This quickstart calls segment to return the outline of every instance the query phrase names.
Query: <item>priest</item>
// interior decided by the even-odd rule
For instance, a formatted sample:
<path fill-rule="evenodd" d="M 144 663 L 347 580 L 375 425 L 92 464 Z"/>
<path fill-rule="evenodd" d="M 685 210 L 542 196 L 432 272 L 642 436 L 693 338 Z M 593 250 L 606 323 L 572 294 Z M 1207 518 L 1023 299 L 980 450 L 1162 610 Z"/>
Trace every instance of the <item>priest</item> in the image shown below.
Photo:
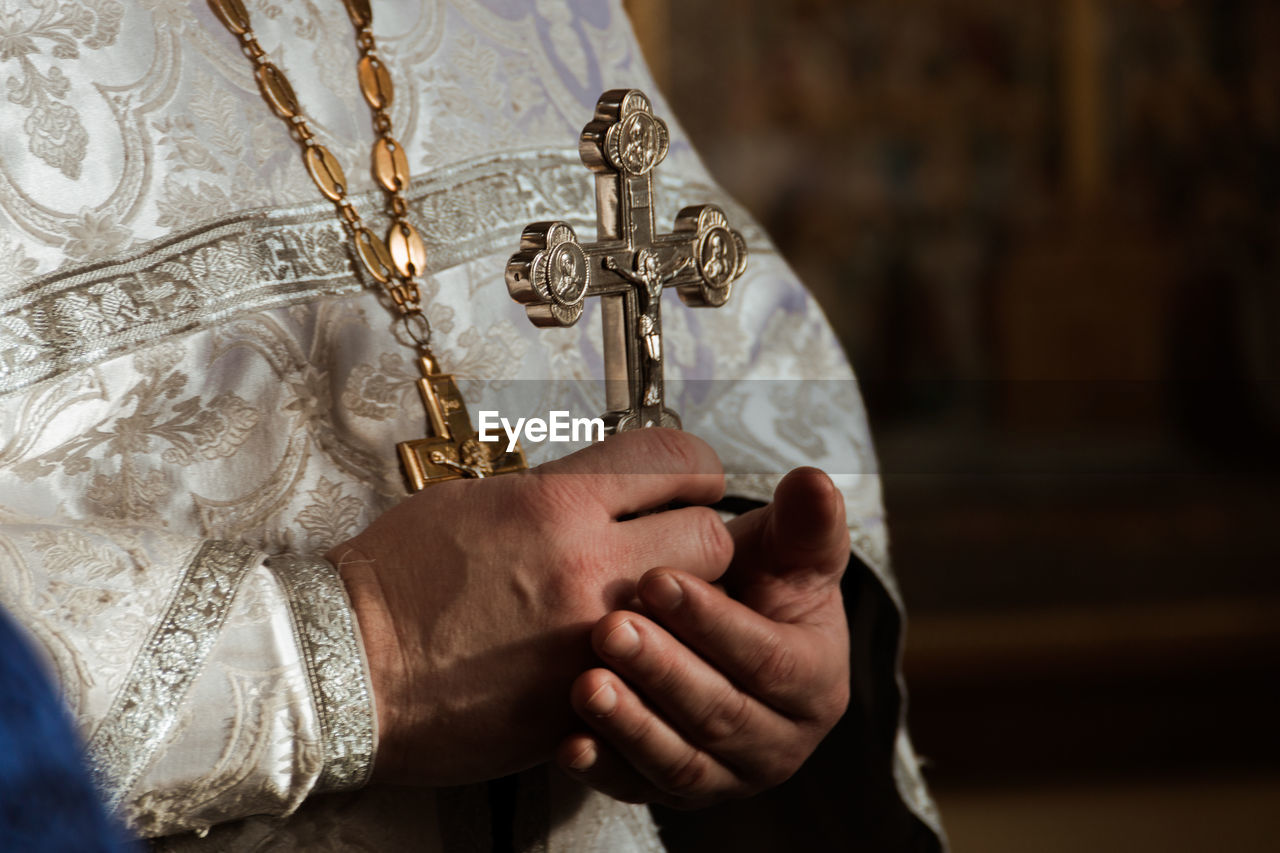
<path fill-rule="evenodd" d="M 636 318 L 648 319 L 627 362 L 617 349 L 622 305 L 583 305 L 569 324 L 512 275 L 512 251 L 539 270 L 528 222 L 552 220 L 581 235 L 600 223 L 595 188 L 575 144 L 603 91 L 655 91 L 617 4 L 285 2 L 281 3 L 24 0 L 6 11 L 0 60 L 7 76 L 0 192 L 0 600 L 44 656 L 87 745 L 94 780 L 108 805 L 161 849 L 654 849 L 661 844 L 644 802 L 691 808 L 752 794 L 785 780 L 810 754 L 850 703 L 889 726 L 868 727 L 867 766 L 922 825 L 941 835 L 903 727 L 896 668 L 899 603 L 889 567 L 874 459 L 851 373 L 819 311 L 750 219 L 714 186 L 676 125 L 618 142 L 618 163 L 648 176 L 647 217 L 707 239 L 665 267 L 648 255 L 617 275 L 651 291 Z M 607 412 L 616 436 L 580 448 L 548 441 L 488 457 L 467 443 L 467 406 L 517 415 Z M 608 267 L 570 262 L 553 267 L 557 305 L 591 292 Z M 656 310 L 664 283 L 717 311 Z M 732 301 L 693 296 L 690 274 L 734 283 Z M 737 231 L 694 217 L 678 205 L 713 202 Z M 851 640 L 840 584 L 861 591 Z"/>

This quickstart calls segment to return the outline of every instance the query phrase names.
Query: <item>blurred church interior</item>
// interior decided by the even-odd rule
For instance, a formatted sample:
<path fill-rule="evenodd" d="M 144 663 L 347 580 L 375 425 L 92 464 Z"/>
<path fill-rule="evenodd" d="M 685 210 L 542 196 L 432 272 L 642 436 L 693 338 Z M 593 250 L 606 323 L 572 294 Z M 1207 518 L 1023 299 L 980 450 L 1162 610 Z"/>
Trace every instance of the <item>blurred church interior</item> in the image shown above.
<path fill-rule="evenodd" d="M 913 733 L 956 853 L 1275 851 L 1280 832 L 1280 267 L 1280 3 L 1245 0 L 700 0 L 633 0 L 628 7 L 662 92 L 716 177 L 757 217 L 824 306 L 859 374 L 880 456 L 895 568 L 911 613 L 905 658 Z M 770 849 L 758 834 L 719 849 Z"/>

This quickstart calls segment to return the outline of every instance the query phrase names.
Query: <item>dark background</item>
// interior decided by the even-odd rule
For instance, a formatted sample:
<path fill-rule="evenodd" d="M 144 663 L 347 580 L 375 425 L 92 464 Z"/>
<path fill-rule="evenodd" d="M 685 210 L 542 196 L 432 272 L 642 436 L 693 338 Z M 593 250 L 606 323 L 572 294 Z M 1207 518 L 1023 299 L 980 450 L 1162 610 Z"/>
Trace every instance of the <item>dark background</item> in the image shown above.
<path fill-rule="evenodd" d="M 1274 851 L 1280 828 L 1280 369 L 1280 3 L 1160 0 L 701 0 L 636 0 L 628 5 L 664 94 L 718 179 L 759 218 L 824 306 L 863 382 L 881 462 L 894 564 L 912 615 L 905 656 L 913 734 L 958 853 L 1017 851 Z"/>

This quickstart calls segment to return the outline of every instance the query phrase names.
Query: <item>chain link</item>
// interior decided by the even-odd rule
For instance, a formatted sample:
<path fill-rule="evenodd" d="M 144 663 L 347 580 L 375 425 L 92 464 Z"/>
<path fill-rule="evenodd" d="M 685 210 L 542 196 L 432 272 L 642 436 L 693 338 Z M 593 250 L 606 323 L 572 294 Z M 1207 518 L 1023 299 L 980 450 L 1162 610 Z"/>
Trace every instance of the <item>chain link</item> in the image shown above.
<path fill-rule="evenodd" d="M 407 335 L 420 354 L 435 360 L 430 348 L 431 326 L 421 307 L 420 290 L 414 276 L 394 272 L 388 273 L 383 260 L 388 258 L 386 244 L 366 227 L 359 212 L 345 196 L 345 188 L 334 201 L 335 208 L 354 246 L 356 255 L 376 280 L 382 282 Z M 208 0 L 218 17 L 239 40 L 246 57 L 259 69 L 271 65 L 270 58 L 258 41 L 252 28 L 247 25 L 242 33 L 227 23 L 228 17 L 220 8 L 220 0 Z M 378 88 L 380 105 L 376 106 L 369 100 L 374 129 L 380 140 L 394 141 L 389 107 L 392 97 L 389 78 L 382 69 L 387 85 L 386 92 Z M 393 220 L 392 229 L 408 222 L 409 206 L 401 191 L 408 185 L 407 173 L 394 191 L 384 187 L 388 212 Z M 307 154 L 309 149 L 320 148 L 319 153 L 326 153 L 305 118 L 300 114 L 284 119 L 292 135 Z M 382 68 L 370 22 L 362 27 L 357 24 L 356 41 L 362 60 L 370 60 L 378 70 Z M 376 241 L 381 245 L 362 247 L 361 240 Z M 271 102 L 264 90 L 263 99 Z M 415 274 L 422 271 L 410 269 Z"/>
<path fill-rule="evenodd" d="M 261 64 L 267 60 L 267 55 L 258 42 L 255 35 L 251 30 L 241 35 L 243 49 L 247 56 L 256 64 Z"/>
<path fill-rule="evenodd" d="M 340 214 L 347 224 L 357 228 L 362 226 L 363 223 L 360 214 L 350 202 L 344 198 L 338 205 Z"/>

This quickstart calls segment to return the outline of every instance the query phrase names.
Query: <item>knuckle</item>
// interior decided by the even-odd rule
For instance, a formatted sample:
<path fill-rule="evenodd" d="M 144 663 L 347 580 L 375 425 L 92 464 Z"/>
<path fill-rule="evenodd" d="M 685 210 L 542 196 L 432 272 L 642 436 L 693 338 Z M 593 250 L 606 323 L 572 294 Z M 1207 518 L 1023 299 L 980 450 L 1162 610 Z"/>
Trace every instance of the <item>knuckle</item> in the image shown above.
<path fill-rule="evenodd" d="M 523 493 L 516 498 L 514 509 L 539 528 L 558 527 L 563 520 L 564 514 L 583 504 L 584 496 L 579 477 L 573 474 L 533 472 L 525 480 Z"/>
<path fill-rule="evenodd" d="M 551 536 L 546 539 L 547 544 L 536 572 L 536 580 L 528 583 L 531 590 L 515 589 L 519 599 L 532 607 L 542 607 L 542 612 L 570 619 L 587 618 L 594 622 L 599 615 L 599 580 L 602 573 L 601 563 L 595 556 L 581 548 Z"/>
<path fill-rule="evenodd" d="M 610 564 L 605 542 L 598 537 L 581 535 L 585 526 L 589 528 L 590 522 L 583 522 L 584 507 L 588 505 L 589 494 L 577 474 L 539 474 L 529 476 L 519 492 L 502 508 L 508 520 L 526 531 L 530 545 L 526 550 L 531 575 L 536 576 L 537 595 L 532 596 L 548 605 L 574 609 L 590 603 L 604 568 Z"/>
<path fill-rule="evenodd" d="M 718 696 L 709 703 L 694 723 L 694 734 L 702 742 L 708 744 L 722 743 L 732 740 L 744 732 L 749 725 L 752 715 L 752 706 L 746 695 L 730 685 L 726 685 Z"/>
<path fill-rule="evenodd" d="M 638 714 L 635 719 L 626 724 L 625 729 L 621 734 L 624 739 L 636 745 L 640 745 L 652 739 L 655 718 L 649 713 Z"/>
<path fill-rule="evenodd" d="M 775 633 L 769 635 L 757 650 L 755 661 L 749 671 L 750 681 L 767 695 L 783 691 L 792 685 L 796 680 L 799 667 L 799 662 L 795 651 Z"/>
<path fill-rule="evenodd" d="M 696 507 L 695 510 L 699 525 L 698 538 L 703 556 L 707 563 L 722 568 L 727 566 L 733 555 L 733 540 L 726 526 L 715 511 L 706 507 Z"/>
<path fill-rule="evenodd" d="M 734 640 L 734 620 L 732 612 L 723 607 L 705 606 L 705 602 L 699 602 L 696 607 L 690 607 L 690 618 L 684 628 L 696 639 L 696 643 L 707 644 L 711 646 L 728 646 L 736 647 Z M 746 671 L 748 675 L 754 664 L 748 662 Z"/>
<path fill-rule="evenodd" d="M 688 689 L 690 675 L 687 665 L 681 660 L 677 650 L 661 640 L 656 641 L 652 630 L 642 617 L 632 620 L 642 637 L 644 652 L 631 660 L 635 668 L 629 674 L 643 684 L 644 691 L 655 695 L 670 696 L 680 695 Z"/>
<path fill-rule="evenodd" d="M 670 458 L 678 470 L 699 471 L 700 454 L 693 438 L 689 434 L 679 430 L 663 429 L 644 430 L 655 445 L 655 449 L 658 453 Z"/>
<path fill-rule="evenodd" d="M 664 788 L 670 793 L 679 797 L 689 798 L 705 794 L 706 783 L 709 776 L 710 768 L 704 754 L 692 749 L 668 765 L 663 772 Z"/>

